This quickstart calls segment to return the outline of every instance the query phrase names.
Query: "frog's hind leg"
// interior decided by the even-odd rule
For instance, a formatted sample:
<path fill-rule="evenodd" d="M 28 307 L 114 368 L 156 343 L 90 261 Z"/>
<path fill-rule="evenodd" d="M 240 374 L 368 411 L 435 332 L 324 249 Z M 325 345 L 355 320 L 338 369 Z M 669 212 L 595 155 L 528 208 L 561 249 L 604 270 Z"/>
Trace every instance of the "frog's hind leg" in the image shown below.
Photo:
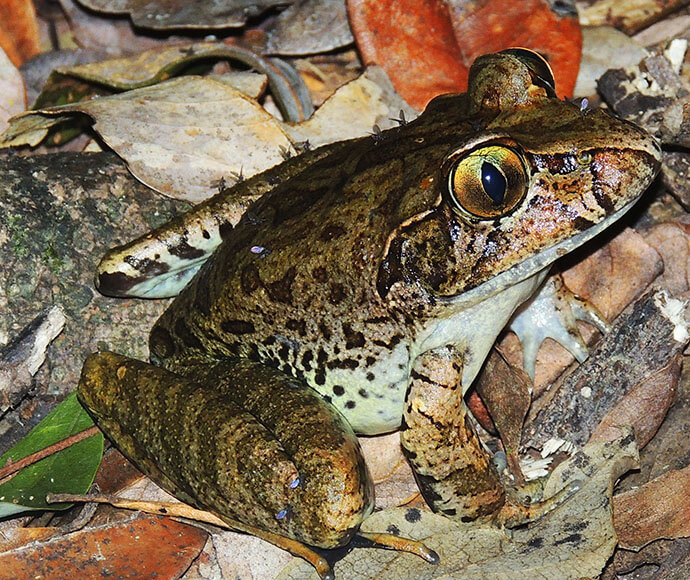
<path fill-rule="evenodd" d="M 356 437 L 342 416 L 309 388 L 278 371 L 247 360 L 212 362 L 191 368 L 185 376 L 112 353 L 99 353 L 87 358 L 78 389 L 80 399 L 114 443 L 157 482 L 183 500 L 245 525 L 312 545 L 330 548 L 346 544 L 373 507 L 373 488 Z"/>

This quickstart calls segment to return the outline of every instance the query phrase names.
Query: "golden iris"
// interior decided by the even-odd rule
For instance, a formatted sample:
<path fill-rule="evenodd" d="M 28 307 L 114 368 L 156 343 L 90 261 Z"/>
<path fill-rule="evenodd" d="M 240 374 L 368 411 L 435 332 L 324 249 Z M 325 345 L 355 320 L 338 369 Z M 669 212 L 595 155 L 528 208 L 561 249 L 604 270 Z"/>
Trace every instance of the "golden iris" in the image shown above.
<path fill-rule="evenodd" d="M 448 187 L 451 200 L 455 209 L 478 219 L 494 219 L 512 212 L 527 192 L 528 178 L 525 164 L 520 154 L 512 148 L 501 145 L 492 145 L 478 148 L 457 159 L 451 167 L 448 179 Z"/>

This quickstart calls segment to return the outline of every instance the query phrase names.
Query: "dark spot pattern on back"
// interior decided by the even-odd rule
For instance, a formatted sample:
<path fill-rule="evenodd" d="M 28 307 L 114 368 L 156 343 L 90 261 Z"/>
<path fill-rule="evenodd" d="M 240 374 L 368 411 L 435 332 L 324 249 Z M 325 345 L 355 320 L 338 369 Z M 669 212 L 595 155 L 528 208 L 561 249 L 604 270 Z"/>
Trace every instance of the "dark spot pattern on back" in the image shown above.
<path fill-rule="evenodd" d="M 255 332 L 255 328 L 253 323 L 246 321 L 234 319 L 226 320 L 221 323 L 221 329 L 225 332 L 237 335 L 247 334 Z"/>

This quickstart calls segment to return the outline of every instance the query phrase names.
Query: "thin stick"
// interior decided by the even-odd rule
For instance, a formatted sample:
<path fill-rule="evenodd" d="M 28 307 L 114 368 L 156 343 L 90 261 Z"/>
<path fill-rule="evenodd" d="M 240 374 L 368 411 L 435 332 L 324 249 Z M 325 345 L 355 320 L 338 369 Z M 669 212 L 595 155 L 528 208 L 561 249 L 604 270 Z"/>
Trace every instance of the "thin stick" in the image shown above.
<path fill-rule="evenodd" d="M 100 432 L 95 425 L 84 430 L 72 435 L 41 450 L 35 452 L 19 460 L 7 464 L 0 469 L 0 483 L 4 483 L 8 481 L 22 469 L 83 440 Z"/>
<path fill-rule="evenodd" d="M 82 502 L 105 503 L 121 508 L 141 511 L 147 513 L 186 518 L 211 524 L 227 529 L 233 529 L 230 525 L 216 516 L 209 512 L 193 508 L 183 503 L 169 502 L 157 502 L 134 500 L 123 498 L 117 496 L 105 494 L 47 494 L 46 499 L 47 503 L 65 503 Z"/>

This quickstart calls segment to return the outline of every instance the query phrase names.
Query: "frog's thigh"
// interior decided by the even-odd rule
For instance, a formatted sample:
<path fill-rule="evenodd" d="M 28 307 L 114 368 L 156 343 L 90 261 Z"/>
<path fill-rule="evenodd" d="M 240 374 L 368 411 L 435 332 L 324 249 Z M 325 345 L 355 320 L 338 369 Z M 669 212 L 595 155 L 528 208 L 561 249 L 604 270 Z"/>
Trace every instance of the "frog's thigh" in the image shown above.
<path fill-rule="evenodd" d="M 341 416 L 309 388 L 279 372 L 248 361 L 230 361 L 197 366 L 198 376 L 181 376 L 158 367 L 111 353 L 100 353 L 87 358 L 79 386 L 79 397 L 118 447 L 156 481 L 182 499 L 240 522 L 317 546 L 332 547 L 346 543 L 372 507 L 373 497 L 371 483 L 355 435 Z"/>
<path fill-rule="evenodd" d="M 448 346 L 423 353 L 415 360 L 409 384 L 401 434 L 403 448 L 412 466 L 425 499 L 434 510 L 454 518 L 474 518 L 496 512 L 505 502 L 505 493 L 494 465 L 484 449 L 473 427 L 463 398 L 462 379 L 462 354 L 456 347 Z"/>

